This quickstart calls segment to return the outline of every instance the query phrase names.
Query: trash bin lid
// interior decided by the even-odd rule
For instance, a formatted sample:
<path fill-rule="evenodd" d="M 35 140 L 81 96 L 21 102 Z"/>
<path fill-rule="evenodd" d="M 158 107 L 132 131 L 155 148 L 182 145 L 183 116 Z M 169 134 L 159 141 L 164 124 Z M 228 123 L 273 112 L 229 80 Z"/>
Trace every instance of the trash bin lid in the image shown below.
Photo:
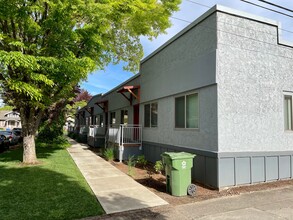
<path fill-rule="evenodd" d="M 166 152 L 161 155 L 165 156 L 169 156 L 172 160 L 181 159 L 187 159 L 194 158 L 195 156 L 195 154 L 193 154 L 185 152 Z"/>

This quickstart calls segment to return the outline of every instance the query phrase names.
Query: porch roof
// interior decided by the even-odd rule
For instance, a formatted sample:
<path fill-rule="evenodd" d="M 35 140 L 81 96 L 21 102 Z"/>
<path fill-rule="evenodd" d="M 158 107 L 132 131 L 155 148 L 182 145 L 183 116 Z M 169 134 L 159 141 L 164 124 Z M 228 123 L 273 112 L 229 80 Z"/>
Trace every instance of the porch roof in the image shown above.
<path fill-rule="evenodd" d="M 129 92 L 129 90 L 139 89 L 140 87 L 140 85 L 136 85 L 134 86 L 124 86 L 119 90 L 116 91 L 119 93 Z"/>
<path fill-rule="evenodd" d="M 108 100 L 100 100 L 95 103 L 95 104 L 99 106 L 104 112 L 107 112 L 108 110 Z"/>
<path fill-rule="evenodd" d="M 124 86 L 118 90 L 117 89 L 117 93 L 121 93 L 130 103 L 131 105 L 132 103 L 132 99 L 133 97 L 138 100 L 139 103 L 140 101 L 140 85 L 133 85 L 131 86 Z M 127 93 L 128 92 L 130 93 L 130 97 L 128 97 L 123 93 Z M 135 95 L 134 90 L 138 90 L 138 93 L 136 94 Z"/>

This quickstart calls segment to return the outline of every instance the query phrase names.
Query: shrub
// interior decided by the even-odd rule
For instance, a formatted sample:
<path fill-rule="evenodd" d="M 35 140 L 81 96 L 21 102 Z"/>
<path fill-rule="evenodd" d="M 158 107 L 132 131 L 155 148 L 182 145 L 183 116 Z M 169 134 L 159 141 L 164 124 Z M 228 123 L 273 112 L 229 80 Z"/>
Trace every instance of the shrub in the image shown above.
<path fill-rule="evenodd" d="M 164 166 L 162 161 L 160 160 L 158 161 L 156 161 L 154 167 L 155 171 L 158 173 L 162 173 L 163 169 L 164 171 Z"/>
<path fill-rule="evenodd" d="M 132 176 L 132 178 L 135 174 L 133 168 L 135 166 L 136 162 L 134 155 L 130 156 L 129 156 L 127 163 L 128 167 L 128 175 Z"/>
<path fill-rule="evenodd" d="M 40 147 L 47 147 L 62 148 L 66 148 L 71 146 L 67 139 L 63 136 L 58 136 L 51 140 L 50 141 L 46 140 L 43 139 L 38 137 L 36 140 L 36 144 Z"/>
<path fill-rule="evenodd" d="M 73 139 L 76 140 L 78 138 L 79 134 L 75 133 L 73 133 L 72 136 Z"/>
<path fill-rule="evenodd" d="M 114 158 L 114 148 L 106 148 L 103 153 L 104 158 L 108 161 L 112 161 Z"/>
<path fill-rule="evenodd" d="M 77 134 L 77 136 L 75 140 L 80 143 L 87 143 L 87 136 L 85 135 L 81 135 Z"/>
<path fill-rule="evenodd" d="M 147 165 L 148 161 L 146 160 L 144 155 L 139 155 L 141 156 L 138 156 L 136 161 L 138 165 L 145 166 Z"/>
<path fill-rule="evenodd" d="M 67 136 L 71 138 L 75 137 L 74 136 L 74 133 L 72 132 L 68 132 Z"/>

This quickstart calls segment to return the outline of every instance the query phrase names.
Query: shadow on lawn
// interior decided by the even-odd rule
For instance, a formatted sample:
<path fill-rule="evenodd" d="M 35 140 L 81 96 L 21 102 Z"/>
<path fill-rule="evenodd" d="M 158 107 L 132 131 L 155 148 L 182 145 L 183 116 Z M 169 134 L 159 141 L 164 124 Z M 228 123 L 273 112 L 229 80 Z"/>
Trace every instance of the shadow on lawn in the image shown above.
<path fill-rule="evenodd" d="M 20 146 L 16 149 L 11 149 L 7 151 L 0 154 L 0 162 L 22 162 L 23 158 L 23 148 L 24 147 Z M 53 147 L 49 146 L 51 147 L 36 147 L 36 150 L 38 159 L 42 159 L 47 158 L 55 152 L 59 150 L 65 149 L 61 147 Z"/>
<path fill-rule="evenodd" d="M 0 220 L 9 219 L 76 219 L 89 216 L 101 215 L 104 212 L 97 202 L 95 197 L 88 188 L 87 190 L 85 181 L 80 182 L 75 172 L 71 172 L 69 167 L 68 174 L 62 170 L 66 175 L 62 174 L 59 169 L 59 164 L 56 164 L 56 171 L 49 170 L 41 166 L 25 166 L 11 165 L 11 163 L 5 164 L 5 162 L 16 162 L 21 160 L 22 156 L 22 149 L 12 151 L 0 155 Z M 48 152 L 39 153 L 38 157 L 43 159 L 58 149 L 51 148 Z"/>

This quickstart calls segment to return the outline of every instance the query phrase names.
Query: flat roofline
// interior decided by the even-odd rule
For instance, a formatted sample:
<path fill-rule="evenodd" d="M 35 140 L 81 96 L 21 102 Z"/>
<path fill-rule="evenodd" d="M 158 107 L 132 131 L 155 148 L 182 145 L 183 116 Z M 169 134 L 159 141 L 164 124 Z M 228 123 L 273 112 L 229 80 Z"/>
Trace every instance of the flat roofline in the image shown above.
<path fill-rule="evenodd" d="M 140 64 L 142 64 L 151 58 L 180 37 L 194 27 L 204 20 L 212 14 L 216 12 L 221 12 L 237 16 L 264 23 L 271 25 L 277 26 L 279 31 L 279 36 L 281 31 L 280 32 L 281 27 L 280 23 L 277 21 L 249 13 L 224 6 L 216 4 L 211 8 L 186 27 L 181 31 L 174 36 L 149 55 L 142 59 Z M 285 42 L 288 46 L 292 46 L 293 44 L 293 43 L 289 42 Z M 282 43 L 279 41 L 280 44 L 284 44 L 284 40 L 283 42 L 281 39 Z"/>
<path fill-rule="evenodd" d="M 98 93 L 100 94 L 93 95 L 91 99 L 87 102 L 87 106 L 88 105 L 96 98 L 98 98 L 102 96 L 102 93 Z"/>
<path fill-rule="evenodd" d="M 113 92 L 114 92 L 116 93 L 118 89 L 127 83 L 135 79 L 136 77 L 137 79 L 140 75 L 140 73 L 138 73 L 136 74 L 127 80 L 123 82 L 117 86 L 110 90 L 101 96 L 103 97 L 103 98 L 109 94 Z"/>

